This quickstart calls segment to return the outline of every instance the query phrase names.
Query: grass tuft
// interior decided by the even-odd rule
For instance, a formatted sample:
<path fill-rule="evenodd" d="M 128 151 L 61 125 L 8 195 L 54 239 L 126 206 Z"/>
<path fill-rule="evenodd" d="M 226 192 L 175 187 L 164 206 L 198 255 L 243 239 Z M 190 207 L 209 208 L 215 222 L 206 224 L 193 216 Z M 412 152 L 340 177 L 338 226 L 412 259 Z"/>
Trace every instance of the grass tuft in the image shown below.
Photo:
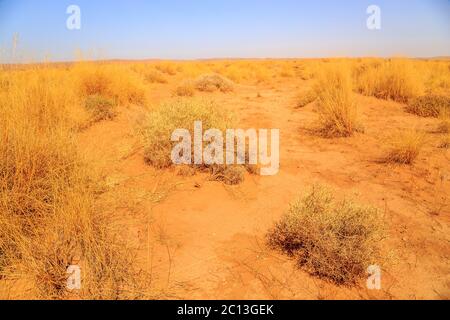
<path fill-rule="evenodd" d="M 97 95 L 91 95 L 86 98 L 85 106 L 87 110 L 91 113 L 93 122 L 96 122 L 104 120 L 113 120 L 117 116 L 117 112 L 116 108 L 117 106 L 113 100 Z"/>
<path fill-rule="evenodd" d="M 316 85 L 316 93 L 318 97 L 319 127 L 318 130 L 320 134 L 326 137 L 347 137 L 353 135 L 355 131 L 359 130 L 359 126 L 357 118 L 357 106 L 352 89 L 352 81 L 350 73 L 345 66 L 335 66 L 325 67 L 319 75 Z"/>
<path fill-rule="evenodd" d="M 450 96 L 446 95 L 439 95 L 433 94 L 419 97 L 412 100 L 407 106 L 406 110 L 410 113 L 415 114 L 422 117 L 438 117 L 442 114 L 450 113 Z"/>
<path fill-rule="evenodd" d="M 416 130 L 403 130 L 391 137 L 389 142 L 390 146 L 387 154 L 384 160 L 389 163 L 393 163 L 404 164 L 408 165 L 413 164 L 416 159 L 419 155 L 424 145 L 425 141 L 425 134 L 422 133 Z"/>
<path fill-rule="evenodd" d="M 320 186 L 314 186 L 305 196 L 292 203 L 288 211 L 276 225 L 269 232 L 267 238 L 270 246 L 296 258 L 300 266 L 313 275 L 330 280 L 339 284 L 353 284 L 364 275 L 369 265 L 380 264 L 379 258 L 380 242 L 384 234 L 382 220 L 377 209 L 369 206 L 363 206 L 348 200 L 339 201 L 335 200 L 330 189 Z"/>
<path fill-rule="evenodd" d="M 216 74 L 206 74 L 197 79 L 195 85 L 197 90 L 205 92 L 212 92 L 217 91 L 226 92 L 230 92 L 234 90 L 234 86 L 232 81 L 220 75 Z"/>

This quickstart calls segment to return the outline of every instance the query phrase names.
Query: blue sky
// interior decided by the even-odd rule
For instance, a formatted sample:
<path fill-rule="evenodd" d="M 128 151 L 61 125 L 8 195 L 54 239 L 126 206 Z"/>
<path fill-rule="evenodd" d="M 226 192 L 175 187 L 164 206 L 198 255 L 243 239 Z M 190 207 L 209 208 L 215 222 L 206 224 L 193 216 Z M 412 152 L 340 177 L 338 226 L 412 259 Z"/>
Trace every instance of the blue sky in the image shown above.
<path fill-rule="evenodd" d="M 15 60 L 41 60 L 45 57 L 57 61 L 74 59 L 78 49 L 91 58 L 145 59 L 150 58 L 185 59 L 230 57 L 317 57 L 340 56 L 435 56 L 450 55 L 450 0 L 231 0 L 32 0 L 0 0 L 0 53 L 3 61 L 12 61 L 12 40 L 15 32 L 19 38 Z M 366 26 L 367 15 L 366 10 L 370 4 L 377 4 L 382 10 L 382 29 L 378 31 L 369 31 Z M 66 27 L 66 8 L 73 3 L 81 8 L 81 30 L 70 31 Z"/>

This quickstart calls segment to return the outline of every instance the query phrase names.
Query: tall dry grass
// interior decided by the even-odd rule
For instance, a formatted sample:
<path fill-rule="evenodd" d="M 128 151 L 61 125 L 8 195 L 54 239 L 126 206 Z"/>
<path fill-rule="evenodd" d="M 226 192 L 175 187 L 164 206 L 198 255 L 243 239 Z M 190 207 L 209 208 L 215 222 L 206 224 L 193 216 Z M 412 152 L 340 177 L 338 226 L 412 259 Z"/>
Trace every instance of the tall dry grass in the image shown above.
<path fill-rule="evenodd" d="M 76 88 L 64 69 L 37 67 L 24 71 L 9 71 L 1 70 L 2 78 L 7 79 L 8 85 L 0 93 L 0 282 L 23 282 L 28 290 L 19 294 L 27 298 L 55 299 L 67 297 L 69 293 L 66 289 L 67 267 L 72 264 L 79 264 L 83 271 L 82 288 L 75 296 L 84 299 L 115 299 L 127 296 L 137 285 L 126 247 L 117 235 L 114 225 L 96 204 L 96 198 L 100 190 L 101 180 L 79 154 L 76 144 L 75 135 L 77 128 L 83 120 L 84 109 L 80 102 Z M 20 293 L 13 291 L 9 293 L 12 297 Z"/>
<path fill-rule="evenodd" d="M 319 133 L 327 137 L 347 137 L 351 135 L 361 127 L 358 122 L 357 105 L 353 91 L 351 74 L 349 67 L 345 64 L 334 64 L 320 69 L 315 87 L 317 96 L 319 117 Z"/>
<path fill-rule="evenodd" d="M 356 78 L 357 90 L 364 95 L 373 96 L 382 99 L 390 99 L 398 102 L 405 103 L 411 99 L 419 96 L 424 93 L 424 80 L 417 67 L 413 61 L 405 59 L 398 59 L 380 60 L 369 60 L 369 62 L 359 67 L 356 72 Z"/>
<path fill-rule="evenodd" d="M 147 99 L 146 92 L 147 88 L 145 84 L 144 79 L 139 73 L 133 71 L 131 67 L 127 65 L 115 64 L 107 64 L 80 62 L 72 70 L 72 76 L 78 86 L 80 96 L 84 98 L 94 95 L 114 100 L 118 105 L 125 106 L 131 104 L 142 105 L 146 103 Z"/>

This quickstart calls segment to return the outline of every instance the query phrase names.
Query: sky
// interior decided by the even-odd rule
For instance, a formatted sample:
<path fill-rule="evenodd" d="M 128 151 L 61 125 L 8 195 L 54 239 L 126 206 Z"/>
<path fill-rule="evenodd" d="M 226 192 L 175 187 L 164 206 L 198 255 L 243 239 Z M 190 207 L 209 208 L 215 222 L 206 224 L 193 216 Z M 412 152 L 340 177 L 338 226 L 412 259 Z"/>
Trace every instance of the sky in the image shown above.
<path fill-rule="evenodd" d="M 96 59 L 153 59 L 260 58 L 371 56 L 402 56 L 421 57 L 450 56 L 450 0 L 239 0 L 0 0 L 0 61 L 5 62 L 27 62 L 47 60 L 56 61 L 69 61 L 77 58 L 77 52 L 82 52 L 85 58 Z M 381 30 L 368 30 L 366 22 L 370 15 L 366 12 L 369 5 L 378 5 L 381 10 Z M 68 5 L 78 5 L 81 11 L 81 29 L 69 30 L 65 24 L 70 15 L 66 13 Z M 18 39 L 13 46 L 14 38 Z"/>

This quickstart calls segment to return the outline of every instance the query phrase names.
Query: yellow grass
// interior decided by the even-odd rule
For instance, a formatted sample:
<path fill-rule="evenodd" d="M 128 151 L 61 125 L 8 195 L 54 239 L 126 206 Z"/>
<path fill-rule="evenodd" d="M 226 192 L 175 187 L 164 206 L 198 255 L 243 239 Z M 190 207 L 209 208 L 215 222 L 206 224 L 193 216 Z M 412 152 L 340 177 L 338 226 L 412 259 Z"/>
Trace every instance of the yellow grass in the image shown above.
<path fill-rule="evenodd" d="M 146 103 L 146 88 L 143 77 L 126 66 L 118 64 L 106 64 L 80 63 L 73 68 L 72 75 L 78 83 L 79 91 L 80 95 L 85 98 L 91 95 L 97 95 L 113 99 L 120 105 L 136 104 L 141 105 Z"/>
<path fill-rule="evenodd" d="M 293 202 L 287 212 L 268 234 L 268 241 L 270 246 L 296 258 L 299 266 L 314 275 L 331 280 L 339 284 L 351 284 L 364 277 L 367 269 L 370 265 L 380 264 L 380 243 L 384 235 L 384 228 L 382 219 L 378 210 L 372 207 L 358 204 L 350 200 L 336 201 L 330 189 L 322 186 L 315 186 L 310 190 L 304 196 Z"/>
<path fill-rule="evenodd" d="M 95 196 L 100 189 L 100 181 L 97 175 L 78 153 L 74 132 L 86 118 L 82 116 L 85 111 L 78 97 L 76 88 L 64 69 L 38 67 L 20 71 L 1 71 L 3 80 L 7 79 L 8 85 L 0 93 L 0 281 L 22 281 L 27 287 L 29 298 L 62 298 L 67 296 L 66 285 L 66 269 L 71 264 L 81 264 L 85 273 L 82 290 L 77 294 L 82 298 L 117 298 L 128 296 L 134 277 L 126 247 L 115 235 L 114 225 L 95 203 Z"/>
<path fill-rule="evenodd" d="M 390 147 L 386 156 L 386 162 L 402 164 L 413 164 L 417 157 L 418 157 L 425 142 L 425 134 L 416 130 L 412 129 L 406 129 L 398 132 L 391 137 L 389 143 Z"/>
<path fill-rule="evenodd" d="M 359 92 L 365 95 L 372 96 L 383 99 L 391 99 L 399 102 L 406 103 L 410 99 L 419 96 L 424 93 L 424 81 L 416 66 L 412 61 L 405 59 L 391 59 L 389 60 L 379 60 L 371 61 L 366 65 L 361 66 L 357 74 L 357 87 Z"/>
<path fill-rule="evenodd" d="M 345 137 L 350 136 L 358 129 L 357 106 L 352 88 L 352 81 L 349 68 L 344 64 L 339 64 L 325 67 L 320 71 L 316 85 L 316 93 L 318 97 L 319 115 L 319 130 L 322 135 L 329 137 Z"/>
<path fill-rule="evenodd" d="M 101 175 L 80 155 L 77 143 L 77 133 L 93 121 L 111 119 L 127 105 L 145 106 L 152 102 L 149 97 L 150 90 L 166 86 L 178 96 L 194 95 L 194 85 L 206 95 L 213 90 L 228 92 L 233 89 L 234 83 L 271 85 L 275 82 L 298 78 L 308 87 L 313 86 L 314 90 L 301 95 L 300 107 L 317 99 L 321 134 L 330 137 L 351 135 L 360 128 L 355 97 L 355 92 L 405 103 L 423 95 L 449 95 L 449 61 L 433 61 L 366 59 L 351 60 L 331 59 L 326 60 L 287 60 L 180 62 L 94 63 L 85 62 L 63 65 L 48 65 L 0 68 L 0 281 L 21 281 L 27 284 L 30 298 L 67 298 L 69 293 L 65 290 L 66 270 L 71 263 L 81 264 L 84 271 L 83 288 L 79 294 L 79 298 L 134 298 L 141 279 L 135 274 L 126 242 L 118 237 L 119 231 L 97 198 L 103 189 Z M 365 227 L 374 210 L 335 202 L 331 203 L 322 213 L 318 220 L 301 215 L 303 208 L 298 206 L 290 214 L 298 215 L 312 227 L 304 233 L 308 238 L 307 270 L 339 282 L 353 281 L 371 258 L 361 250 L 373 234 L 369 231 L 360 237 L 361 243 L 347 243 L 337 237 L 336 230 L 343 228 L 343 217 L 352 219 L 351 227 Z M 169 101 L 154 109 L 145 119 L 143 129 L 145 144 L 145 160 L 159 169 L 170 166 L 170 135 L 175 128 L 192 128 L 193 122 L 201 119 L 206 126 L 222 129 L 235 126 L 231 115 L 212 102 L 195 99 L 182 99 L 175 102 Z M 414 130 L 408 130 L 393 137 L 386 158 L 389 162 L 411 164 L 417 159 L 424 143 L 424 135 Z M 212 178 L 231 184 L 241 183 L 245 172 L 243 167 L 211 167 Z M 439 111 L 439 132 L 444 134 L 442 148 L 450 145 L 448 115 Z M 316 248 L 311 243 L 324 240 L 319 230 L 330 226 L 332 243 L 322 242 Z M 350 272 L 344 265 L 352 256 L 349 252 L 355 248 L 356 273 Z M 330 255 L 338 257 L 336 264 L 326 265 Z M 421 109 L 431 110 L 427 104 L 420 104 Z M 189 79 L 200 79 L 195 84 Z"/>

